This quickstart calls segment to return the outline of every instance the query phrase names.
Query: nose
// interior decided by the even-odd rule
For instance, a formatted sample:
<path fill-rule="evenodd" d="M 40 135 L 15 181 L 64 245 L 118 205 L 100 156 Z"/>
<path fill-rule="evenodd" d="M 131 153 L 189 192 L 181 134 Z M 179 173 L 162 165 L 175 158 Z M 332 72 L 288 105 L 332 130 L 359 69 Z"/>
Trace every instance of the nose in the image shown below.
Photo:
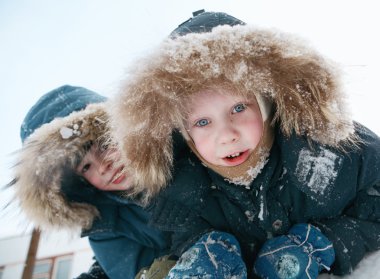
<path fill-rule="evenodd" d="M 226 144 L 235 142 L 239 140 L 240 136 L 239 132 L 238 131 L 234 126 L 232 121 L 226 121 L 219 129 L 219 142 L 222 144 Z"/>
<path fill-rule="evenodd" d="M 112 169 L 113 164 L 112 160 L 103 160 L 98 166 L 98 170 L 99 174 L 103 175 L 108 172 L 108 171 Z"/>

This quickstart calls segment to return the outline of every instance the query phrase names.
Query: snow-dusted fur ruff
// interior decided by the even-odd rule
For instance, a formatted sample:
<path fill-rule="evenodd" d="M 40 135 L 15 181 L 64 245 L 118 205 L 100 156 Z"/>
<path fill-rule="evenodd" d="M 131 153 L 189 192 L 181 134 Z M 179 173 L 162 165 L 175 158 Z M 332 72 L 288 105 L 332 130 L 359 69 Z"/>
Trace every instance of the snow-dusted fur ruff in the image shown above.
<path fill-rule="evenodd" d="M 119 93 L 113 100 L 110 109 L 110 115 L 113 125 L 113 136 L 121 145 L 123 154 L 128 160 L 130 171 L 135 175 L 136 192 L 145 192 L 148 198 L 165 186 L 171 177 L 171 170 L 173 157 L 171 133 L 173 129 L 181 128 L 185 114 L 185 106 L 190 95 L 202 89 L 220 84 L 234 89 L 238 94 L 248 97 L 253 95 L 268 99 L 273 103 L 275 111 L 274 120 L 279 122 L 283 133 L 288 135 L 294 131 L 299 135 L 305 135 L 317 142 L 332 146 L 338 146 L 350 137 L 353 131 L 353 124 L 346 111 L 344 96 L 341 94 L 337 72 L 331 64 L 297 38 L 291 35 L 269 30 L 259 30 L 249 25 L 243 26 L 219 26 L 210 33 L 190 34 L 174 39 L 166 39 L 155 52 L 134 65 Z"/>
<path fill-rule="evenodd" d="M 25 142 L 22 149 L 17 154 L 17 163 L 14 169 L 14 182 L 15 195 L 22 210 L 35 226 L 44 230 L 57 229 L 63 228 L 75 232 L 90 227 L 94 218 L 99 215 L 97 209 L 89 204 L 70 202 L 66 199 L 61 189 L 62 180 L 65 168 L 75 168 L 79 158 L 85 154 L 84 144 L 90 141 L 97 141 L 106 131 L 106 117 L 104 104 L 92 104 L 87 106 L 85 110 L 74 112 L 63 118 L 57 118 L 37 129 Z"/>

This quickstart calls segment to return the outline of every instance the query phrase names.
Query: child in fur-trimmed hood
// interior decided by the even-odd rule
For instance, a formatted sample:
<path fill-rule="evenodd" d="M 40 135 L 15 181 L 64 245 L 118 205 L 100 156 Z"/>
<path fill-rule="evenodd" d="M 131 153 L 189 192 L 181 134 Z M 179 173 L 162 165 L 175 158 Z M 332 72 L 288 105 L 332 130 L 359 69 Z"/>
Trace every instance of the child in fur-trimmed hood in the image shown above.
<path fill-rule="evenodd" d="M 190 27 L 189 31 L 165 40 L 154 53 L 139 62 L 110 106 L 110 116 L 114 128 L 110 133 L 120 144 L 125 159 L 129 160 L 135 183 L 134 193 L 143 193 L 153 214 L 152 222 L 161 229 L 175 232 L 172 252 L 182 257 L 168 276 L 172 278 L 219 274 L 216 266 L 228 257 L 210 257 L 208 244 L 222 244 L 237 255 L 241 252 L 249 277 L 255 275 L 264 278 L 316 278 L 323 269 L 340 275 L 350 273 L 367 253 L 380 248 L 380 199 L 377 194 L 380 181 L 380 139 L 368 129 L 351 120 L 345 106 L 345 96 L 341 90 L 339 76 L 333 64 L 292 35 L 270 30 L 261 30 L 238 21 L 223 26 L 223 20 L 216 20 L 215 26 L 204 26 L 194 33 Z M 178 154 L 173 153 L 173 145 L 177 146 L 176 131 L 180 132 L 193 152 Z M 200 17 L 218 19 L 229 16 L 222 13 L 202 13 L 180 26 L 184 30 Z M 230 265 L 225 276 L 237 276 Z M 241 270 L 241 264 L 238 260 L 226 264 L 236 264 Z"/>
<path fill-rule="evenodd" d="M 15 199 L 22 211 L 33 225 L 43 231 L 66 230 L 74 233 L 81 232 L 82 237 L 87 236 L 97 261 L 103 271 L 96 269 L 97 275 L 102 274 L 104 278 L 133 278 L 141 268 L 151 264 L 153 260 L 163 254 L 167 248 L 167 235 L 153 228 L 148 225 L 149 214 L 139 205 L 137 200 L 122 198 L 131 183 L 126 175 L 121 172 L 122 168 L 117 157 L 117 152 L 108 147 L 107 135 L 108 131 L 108 116 L 105 109 L 106 98 L 86 88 L 64 85 L 43 95 L 29 111 L 21 127 L 22 149 L 16 153 L 17 163 L 14 168 L 14 179 L 11 184 L 15 192 Z"/>

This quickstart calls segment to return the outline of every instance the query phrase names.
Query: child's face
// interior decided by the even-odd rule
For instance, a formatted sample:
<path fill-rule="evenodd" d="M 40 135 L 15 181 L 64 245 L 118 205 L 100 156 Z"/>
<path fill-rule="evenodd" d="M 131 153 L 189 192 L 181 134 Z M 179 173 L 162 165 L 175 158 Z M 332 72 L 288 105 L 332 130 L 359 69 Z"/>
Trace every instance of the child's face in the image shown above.
<path fill-rule="evenodd" d="M 263 129 L 262 119 L 259 107 L 256 100 L 248 101 L 240 97 L 229 94 L 221 94 L 214 90 L 204 90 L 195 94 L 190 101 L 189 114 L 186 124 L 188 132 L 194 143 L 197 150 L 204 159 L 212 164 L 220 166 L 236 166 L 246 161 L 258 144 L 262 135 Z"/>
<path fill-rule="evenodd" d="M 98 146 L 94 144 L 86 154 L 76 169 L 76 172 L 83 177 L 96 188 L 102 190 L 107 191 L 124 190 L 128 189 L 131 185 L 131 178 L 122 172 L 123 168 L 123 165 L 114 165 L 120 158 L 120 152 L 115 149 L 111 149 L 101 150 Z"/>

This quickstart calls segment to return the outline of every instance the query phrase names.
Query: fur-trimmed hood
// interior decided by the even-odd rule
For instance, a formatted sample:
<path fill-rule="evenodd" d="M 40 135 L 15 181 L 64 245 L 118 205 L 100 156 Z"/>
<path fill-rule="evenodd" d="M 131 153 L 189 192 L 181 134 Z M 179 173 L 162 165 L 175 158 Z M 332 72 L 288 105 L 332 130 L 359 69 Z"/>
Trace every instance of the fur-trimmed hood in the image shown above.
<path fill-rule="evenodd" d="M 75 180 L 73 171 L 86 151 L 84 147 L 90 141 L 95 142 L 102 139 L 107 131 L 107 118 L 104 102 L 105 98 L 88 90 L 80 87 L 80 91 L 87 90 L 81 95 L 76 94 L 69 102 L 63 100 L 67 94 L 59 96 L 63 99 L 59 101 L 60 109 L 68 109 L 71 113 L 63 117 L 57 117 L 37 128 L 27 137 L 21 149 L 16 154 L 16 164 L 13 169 L 14 179 L 12 183 L 15 193 L 15 199 L 29 220 L 36 226 L 44 230 L 59 229 L 64 229 L 76 232 L 90 227 L 93 221 L 99 214 L 95 206 L 84 202 L 70 200 L 61 186 L 65 183 L 76 183 L 71 186 L 80 193 L 85 182 L 79 179 Z M 78 105 L 74 108 L 69 106 L 73 101 L 81 103 L 82 110 Z M 36 117 L 37 113 L 34 110 L 30 117 Z M 50 103 L 58 98 L 54 97 Z M 88 103 L 95 102 L 86 106 Z M 38 104 L 41 105 L 41 99 Z"/>
<path fill-rule="evenodd" d="M 333 65 L 310 48 L 301 40 L 292 35 L 270 30 L 260 30 L 248 25 L 220 26 L 207 33 L 192 34 L 164 41 L 155 52 L 133 66 L 132 70 L 118 95 L 112 100 L 109 112 L 113 128 L 112 135 L 121 145 L 123 155 L 128 161 L 130 172 L 135 175 L 136 192 L 145 192 L 148 198 L 157 193 L 170 180 L 173 157 L 171 132 L 175 129 L 180 129 L 184 118 L 184 107 L 190 95 L 206 87 L 221 83 L 235 88 L 237 93 L 248 97 L 253 95 L 271 101 L 274 111 L 274 121 L 278 122 L 284 134 L 289 135 L 294 132 L 322 144 L 337 147 L 350 138 L 353 132 L 353 124 L 346 111 L 344 96 L 342 95 L 337 72 Z"/>

